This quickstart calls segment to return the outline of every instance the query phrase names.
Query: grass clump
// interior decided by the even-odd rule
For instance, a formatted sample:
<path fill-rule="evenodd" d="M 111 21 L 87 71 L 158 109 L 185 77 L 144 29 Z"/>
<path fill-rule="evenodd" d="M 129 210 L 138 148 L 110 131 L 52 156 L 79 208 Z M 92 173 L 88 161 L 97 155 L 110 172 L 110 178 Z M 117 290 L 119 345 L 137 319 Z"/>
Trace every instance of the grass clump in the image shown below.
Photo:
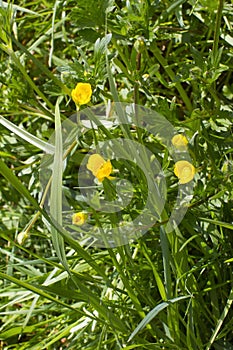
<path fill-rule="evenodd" d="M 233 58 L 231 29 L 233 24 L 233 9 L 230 1 L 126 1 L 32 1 L 28 3 L 23 0 L 17 3 L 0 1 L 0 85 L 1 171 L 0 211 L 1 301 L 0 348 L 7 349 L 153 349 L 232 350 L 232 261 L 233 198 L 232 181 L 232 107 L 233 87 L 231 78 Z M 92 163 L 91 172 L 87 167 L 89 156 L 100 153 L 101 163 Z M 89 88 L 86 96 L 72 93 L 78 83 Z M 174 209 L 181 219 L 178 226 L 172 226 L 172 221 Z M 71 223 L 74 212 L 82 218 L 80 224 Z M 186 174 L 187 163 L 191 173 Z M 132 111 L 124 106 L 134 106 Z M 120 118 L 116 123 L 115 114 Z"/>

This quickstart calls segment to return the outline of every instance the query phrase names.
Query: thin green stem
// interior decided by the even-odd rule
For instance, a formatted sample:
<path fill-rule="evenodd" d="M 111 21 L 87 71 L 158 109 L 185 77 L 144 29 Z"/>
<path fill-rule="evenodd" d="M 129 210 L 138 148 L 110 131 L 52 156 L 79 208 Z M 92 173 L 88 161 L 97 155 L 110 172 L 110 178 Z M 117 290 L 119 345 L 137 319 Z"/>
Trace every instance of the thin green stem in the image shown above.
<path fill-rule="evenodd" d="M 135 295 L 134 291 L 131 287 L 129 282 L 122 269 L 120 264 L 119 264 L 115 255 L 112 249 L 108 249 L 109 255 L 110 255 L 114 265 L 118 272 L 123 282 L 128 294 L 134 305 L 138 313 L 141 316 L 142 320 L 145 316 L 145 314 L 139 301 L 136 295 Z"/>
<path fill-rule="evenodd" d="M 216 19 L 216 21 L 214 33 L 213 50 L 214 64 L 215 67 L 217 65 L 218 49 L 220 33 L 221 24 L 222 14 L 224 4 L 224 0 L 219 0 L 219 4 Z"/>
<path fill-rule="evenodd" d="M 171 68 L 170 68 L 168 63 L 167 61 L 162 55 L 159 49 L 155 43 L 154 42 L 151 48 L 151 49 L 154 54 L 156 58 L 163 68 L 171 80 L 174 81 L 175 79 L 175 74 Z M 189 113 L 191 113 L 193 109 L 192 104 L 187 94 L 181 84 L 182 83 L 176 82 L 175 86 L 179 93 Z"/>

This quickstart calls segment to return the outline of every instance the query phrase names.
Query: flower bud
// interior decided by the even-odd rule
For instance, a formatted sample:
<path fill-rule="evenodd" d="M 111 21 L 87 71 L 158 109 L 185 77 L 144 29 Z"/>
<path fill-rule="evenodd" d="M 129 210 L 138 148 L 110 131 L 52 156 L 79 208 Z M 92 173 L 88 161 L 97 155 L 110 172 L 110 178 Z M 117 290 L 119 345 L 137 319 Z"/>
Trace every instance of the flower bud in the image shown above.
<path fill-rule="evenodd" d="M 171 141 L 174 147 L 178 149 L 183 149 L 187 147 L 188 142 L 187 138 L 183 135 L 182 134 L 178 134 L 174 136 Z"/>
<path fill-rule="evenodd" d="M 82 226 L 86 221 L 88 217 L 88 214 L 83 212 L 76 212 L 78 213 L 74 213 L 72 217 L 72 224 L 79 226 Z"/>

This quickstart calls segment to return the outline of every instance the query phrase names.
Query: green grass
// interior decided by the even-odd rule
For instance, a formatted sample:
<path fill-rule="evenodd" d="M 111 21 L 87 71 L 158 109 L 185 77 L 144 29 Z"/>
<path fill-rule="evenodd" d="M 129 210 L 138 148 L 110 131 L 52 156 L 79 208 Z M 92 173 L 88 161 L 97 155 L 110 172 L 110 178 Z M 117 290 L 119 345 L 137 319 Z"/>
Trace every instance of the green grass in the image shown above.
<path fill-rule="evenodd" d="M 124 1 L 101 0 L 35 1 L 27 2 L 23 0 L 16 3 L 0 1 L 0 132 L 0 207 L 0 349 L 36 350 L 49 349 L 85 349 L 89 350 L 148 349 L 233 350 L 233 280 L 232 276 L 233 250 L 233 188 L 232 184 L 233 164 L 232 108 L 233 102 L 232 68 L 233 64 L 233 8 L 230 0 Z M 158 221 L 135 240 L 113 247 L 91 245 L 84 227 L 76 227 L 76 239 L 68 233 L 72 224 L 70 209 L 63 213 L 63 192 L 74 211 L 86 211 L 94 234 L 98 233 L 105 242 L 112 232 L 122 231 L 121 225 L 138 217 L 146 202 L 148 186 L 147 182 L 153 156 L 165 174 L 166 184 L 156 180 L 161 192 L 166 191 L 165 207 L 159 213 L 159 199 L 155 190 L 152 197 Z M 184 217 L 179 226 L 171 230 L 167 224 L 177 199 L 178 181 L 174 173 L 174 163 L 183 153 L 171 153 L 170 139 L 159 138 L 153 135 L 159 124 L 164 135 L 167 125 L 161 115 L 171 124 L 175 132 L 185 134 L 189 141 L 187 156 L 197 170 L 192 187 L 187 187 L 193 194 Z M 78 124 L 66 120 L 77 111 L 70 95 L 77 82 L 91 83 L 93 93 L 89 107 L 114 101 L 121 123 L 110 128 L 89 111 L 87 116 L 94 126 L 84 133 Z M 74 192 L 80 179 L 89 185 L 91 179 L 82 163 L 95 149 L 112 159 L 115 180 L 105 179 L 97 192 L 102 202 L 96 197 L 92 207 L 84 200 L 82 191 Z M 127 180 L 134 188 L 131 202 L 119 212 L 111 213 L 101 210 L 101 206 L 116 199 L 116 179 Z M 137 109 L 131 126 L 125 123 L 124 103 L 135 103 L 157 113 L 155 121 Z M 41 171 L 49 182 L 48 188 L 41 188 Z M 133 162 L 133 155 L 137 154 L 137 143 L 144 156 Z M 60 124 L 66 125 L 66 134 L 61 132 Z M 50 206 L 46 201 L 46 194 L 51 194 Z M 115 145 L 114 153 L 107 146 L 111 143 Z M 125 189 L 126 195 L 132 188 L 128 185 Z"/>

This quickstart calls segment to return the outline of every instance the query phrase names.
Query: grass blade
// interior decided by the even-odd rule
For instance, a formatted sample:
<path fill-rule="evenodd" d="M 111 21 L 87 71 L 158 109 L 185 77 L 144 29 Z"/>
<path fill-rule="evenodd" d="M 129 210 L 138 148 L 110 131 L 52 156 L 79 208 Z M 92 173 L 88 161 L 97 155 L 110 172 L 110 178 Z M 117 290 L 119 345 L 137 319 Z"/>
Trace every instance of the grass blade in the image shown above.
<path fill-rule="evenodd" d="M 233 230 L 233 224 L 228 223 L 216 220 L 213 220 L 208 218 L 200 217 L 200 221 L 204 221 L 212 224 L 217 225 L 221 227 L 224 227 L 228 229 Z"/>
<path fill-rule="evenodd" d="M 1 124 L 9 130 L 13 132 L 13 133 L 17 135 L 24 140 L 35 146 L 45 152 L 50 154 L 54 154 L 54 150 L 55 150 L 54 146 L 36 137 L 25 130 L 22 129 L 12 123 L 8 120 L 1 116 L 0 117 L 0 124 Z"/>
<path fill-rule="evenodd" d="M 81 311 L 77 310 L 68 304 L 65 303 L 61 301 L 47 293 L 42 290 L 42 289 L 28 283 L 12 276 L 0 272 L 0 278 L 5 279 L 27 290 L 29 290 L 36 294 L 46 298 L 47 299 L 52 301 L 62 306 L 70 309 L 82 315 L 84 315 L 85 314 Z"/>
<path fill-rule="evenodd" d="M 233 290 L 232 288 L 228 299 L 224 309 L 219 319 L 215 328 L 208 344 L 206 348 L 206 350 L 210 350 L 211 349 L 214 342 L 223 323 L 231 307 L 233 300 Z"/>
<path fill-rule="evenodd" d="M 62 98 L 58 98 L 55 108 L 55 147 L 54 160 L 52 170 L 51 194 L 50 199 L 50 213 L 53 219 L 58 225 L 62 227 L 62 188 L 63 166 L 63 154 L 62 133 L 60 115 L 59 104 Z M 51 230 L 52 240 L 54 247 L 59 258 L 62 263 L 69 273 L 69 268 L 67 263 L 64 245 L 64 240 L 62 236 L 58 232 L 54 226 L 51 226 Z"/>
<path fill-rule="evenodd" d="M 28 9 L 11 3 L 11 4 L 8 3 L 4 1 L 1 1 L 0 3 L 0 7 L 5 8 L 3 9 L 7 9 L 10 5 L 14 11 L 19 11 L 24 13 L 33 14 L 31 15 L 42 16 L 39 13 L 32 11 Z"/>
<path fill-rule="evenodd" d="M 171 304 L 175 303 L 178 301 L 189 298 L 191 296 L 181 296 L 169 300 L 165 302 L 163 302 L 158 305 L 148 313 L 146 317 L 141 321 L 132 333 L 129 338 L 128 341 L 129 342 L 135 337 L 138 332 L 144 328 L 145 328 L 146 325 L 151 322 L 152 319 L 161 311 L 167 307 Z"/>

